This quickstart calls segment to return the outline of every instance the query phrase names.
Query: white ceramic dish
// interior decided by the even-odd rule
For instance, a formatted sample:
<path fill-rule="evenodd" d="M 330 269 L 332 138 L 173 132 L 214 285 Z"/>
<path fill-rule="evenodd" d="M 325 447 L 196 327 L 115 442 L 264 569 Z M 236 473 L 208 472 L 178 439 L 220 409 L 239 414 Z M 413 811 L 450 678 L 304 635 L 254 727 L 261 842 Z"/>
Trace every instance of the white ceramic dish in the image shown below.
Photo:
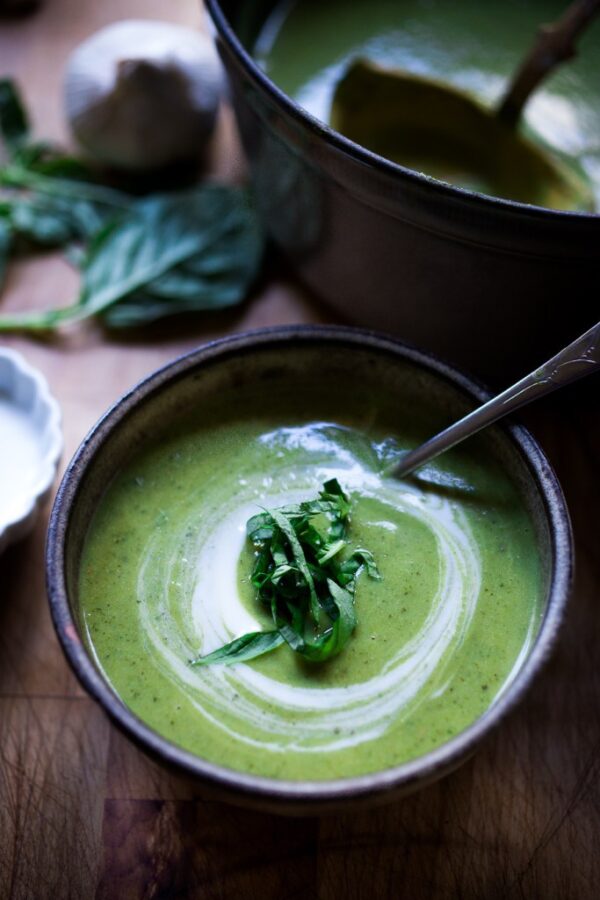
<path fill-rule="evenodd" d="M 25 361 L 20 354 L 10 349 L 0 348 L 0 553 L 11 543 L 23 537 L 31 530 L 41 507 L 48 497 L 54 481 L 63 447 L 60 410 L 57 402 L 51 395 L 45 378 Z"/>

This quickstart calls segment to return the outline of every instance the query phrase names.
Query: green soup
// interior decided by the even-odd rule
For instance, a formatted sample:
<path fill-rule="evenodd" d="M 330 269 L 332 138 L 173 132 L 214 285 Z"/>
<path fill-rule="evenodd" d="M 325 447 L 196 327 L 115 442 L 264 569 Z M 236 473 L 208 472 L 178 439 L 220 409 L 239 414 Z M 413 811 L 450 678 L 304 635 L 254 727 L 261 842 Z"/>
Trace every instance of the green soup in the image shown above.
<path fill-rule="evenodd" d="M 403 450 L 423 439 L 439 422 L 439 414 L 422 403 L 398 410 L 398 400 L 377 398 L 359 381 L 343 389 L 328 383 L 308 392 L 294 388 L 241 386 L 204 404 L 202 411 L 155 436 L 115 478 L 98 507 L 85 543 L 80 575 L 80 600 L 86 638 L 101 669 L 123 701 L 155 730 L 197 755 L 237 770 L 286 779 L 329 779 L 381 770 L 428 752 L 466 728 L 494 703 L 518 670 L 538 630 L 542 599 L 540 563 L 532 524 L 516 489 L 480 437 L 445 456 L 418 480 L 398 482 L 382 477 L 381 470 Z M 245 540 L 245 521 L 258 510 L 314 497 L 324 480 L 336 476 L 353 501 L 350 540 L 373 551 L 383 579 L 380 583 L 360 575 L 356 593 L 358 626 L 346 650 L 325 664 L 306 664 L 284 645 L 253 662 L 193 668 L 188 661 L 244 633 L 270 626 L 248 583 L 253 555 Z M 355 413 L 341 414 L 350 404 Z"/>
<path fill-rule="evenodd" d="M 255 55 L 274 82 L 315 116 L 328 122 L 335 85 L 352 59 L 365 57 L 387 66 L 438 79 L 474 94 L 487 106 L 493 106 L 502 95 L 508 81 L 531 43 L 540 24 L 557 19 L 567 4 L 561 0 L 489 0 L 484 5 L 478 0 L 343 0 L 298 0 L 278 4 L 265 24 L 254 47 Z M 600 50 L 600 20 L 580 39 L 578 57 L 562 66 L 537 91 L 524 112 L 525 129 L 536 141 L 576 164 L 591 181 L 597 205 L 600 209 L 600 80 L 598 69 Z M 479 172 L 455 172 L 455 177 L 448 176 L 430 147 L 423 147 L 421 159 L 413 151 L 407 159 L 397 161 L 433 176 L 486 193 L 497 194 L 494 180 L 485 181 Z"/>

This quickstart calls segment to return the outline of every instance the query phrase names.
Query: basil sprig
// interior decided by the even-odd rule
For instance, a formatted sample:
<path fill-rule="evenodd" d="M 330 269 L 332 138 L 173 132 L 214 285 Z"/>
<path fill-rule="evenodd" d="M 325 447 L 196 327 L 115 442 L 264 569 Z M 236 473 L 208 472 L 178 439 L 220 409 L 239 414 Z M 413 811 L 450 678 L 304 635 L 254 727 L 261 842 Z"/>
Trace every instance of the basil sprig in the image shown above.
<path fill-rule="evenodd" d="M 336 478 L 324 483 L 318 499 L 257 514 L 247 522 L 247 534 L 255 549 L 256 556 L 251 578 L 258 600 L 270 613 L 274 626 L 271 631 L 249 633 L 204 656 L 191 660 L 191 665 L 240 662 L 263 655 L 286 642 L 290 648 L 311 662 L 323 662 L 339 654 L 347 644 L 356 626 L 355 597 L 356 580 L 364 567 L 369 577 L 377 580 L 381 578 L 372 554 L 362 547 L 348 553 L 349 500 Z"/>
<path fill-rule="evenodd" d="M 28 118 L 13 82 L 0 79 L 0 135 L 8 158 L 0 168 L 0 283 L 9 258 L 24 250 L 58 248 L 81 269 L 81 288 L 76 302 L 53 309 L 0 316 L 0 331 L 53 331 L 65 324 L 97 316 L 111 328 L 138 326 L 178 313 L 224 309 L 243 301 L 256 278 L 262 261 L 265 238 L 246 189 L 209 182 L 178 191 L 150 194 L 141 198 L 103 183 L 95 171 L 51 145 L 31 140 Z"/>

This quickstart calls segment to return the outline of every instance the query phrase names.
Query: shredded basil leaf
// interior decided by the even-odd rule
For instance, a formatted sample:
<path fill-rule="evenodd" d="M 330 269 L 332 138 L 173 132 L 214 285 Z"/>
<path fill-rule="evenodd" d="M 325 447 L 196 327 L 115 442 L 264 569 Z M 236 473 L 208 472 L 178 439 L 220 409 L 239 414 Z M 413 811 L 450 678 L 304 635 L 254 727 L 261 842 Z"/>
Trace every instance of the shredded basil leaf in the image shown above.
<path fill-rule="evenodd" d="M 369 578 L 380 580 L 381 576 L 371 552 L 362 548 L 349 552 L 348 529 L 351 505 L 336 478 L 325 483 L 317 499 L 255 515 L 247 522 L 247 534 L 255 549 L 255 561 L 250 580 L 257 592 L 257 599 L 270 613 L 276 630 L 246 634 L 206 656 L 193 661 L 193 665 L 217 662 L 233 663 L 257 657 L 284 642 L 293 650 L 310 662 L 323 662 L 339 654 L 348 643 L 356 627 L 355 596 L 356 580 L 364 568 Z"/>
<path fill-rule="evenodd" d="M 269 632 L 252 632 L 234 640 L 204 657 L 199 657 L 190 661 L 190 665 L 195 666 L 218 662 L 228 664 L 249 660 L 272 650 L 284 642 L 284 638 L 276 631 Z"/>

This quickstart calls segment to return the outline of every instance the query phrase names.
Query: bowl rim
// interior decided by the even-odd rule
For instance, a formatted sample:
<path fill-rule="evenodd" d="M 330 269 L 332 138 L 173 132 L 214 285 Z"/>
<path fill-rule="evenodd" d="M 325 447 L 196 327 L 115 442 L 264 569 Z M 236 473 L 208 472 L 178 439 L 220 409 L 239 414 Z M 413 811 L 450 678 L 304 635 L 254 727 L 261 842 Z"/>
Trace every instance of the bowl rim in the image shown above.
<path fill-rule="evenodd" d="M 375 799 L 407 792 L 452 770 L 473 753 L 480 742 L 518 702 L 549 656 L 561 623 L 573 576 L 573 540 L 570 520 L 560 483 L 538 443 L 526 429 L 516 423 L 495 425 L 506 434 L 519 452 L 540 495 L 548 524 L 552 560 L 547 603 L 535 643 L 517 675 L 502 696 L 466 729 L 429 753 L 388 769 L 364 775 L 320 781 L 293 781 L 249 774 L 213 763 L 176 745 L 152 729 L 126 707 L 102 675 L 82 640 L 70 606 L 66 583 L 66 565 L 70 517 L 88 471 L 100 449 L 133 410 L 171 383 L 231 357 L 283 346 L 288 347 L 330 345 L 352 349 L 367 349 L 414 365 L 449 383 L 477 402 L 488 400 L 489 392 L 478 383 L 436 357 L 383 334 L 347 326 L 295 325 L 253 330 L 212 341 L 176 358 L 149 374 L 120 397 L 95 424 L 83 440 L 64 473 L 51 513 L 46 544 L 46 582 L 52 620 L 64 652 L 78 680 L 124 733 L 147 752 L 167 764 L 199 779 L 205 786 L 230 801 L 297 812 L 301 810 L 338 808 L 346 802 Z"/>
<path fill-rule="evenodd" d="M 348 138 L 309 112 L 281 89 L 268 76 L 243 45 L 226 16 L 218 0 L 205 0 L 205 7 L 215 28 L 237 60 L 251 76 L 256 83 L 272 97 L 280 108 L 330 145 L 363 164 L 368 163 L 381 173 L 403 178 L 426 190 L 433 189 L 454 199 L 478 204 L 484 207 L 492 207 L 500 212 L 512 212 L 540 219 L 552 219 L 558 217 L 574 221 L 597 221 L 600 217 L 600 212 L 589 212 L 577 210 L 559 210 L 491 195 L 447 183 L 387 159 Z"/>

